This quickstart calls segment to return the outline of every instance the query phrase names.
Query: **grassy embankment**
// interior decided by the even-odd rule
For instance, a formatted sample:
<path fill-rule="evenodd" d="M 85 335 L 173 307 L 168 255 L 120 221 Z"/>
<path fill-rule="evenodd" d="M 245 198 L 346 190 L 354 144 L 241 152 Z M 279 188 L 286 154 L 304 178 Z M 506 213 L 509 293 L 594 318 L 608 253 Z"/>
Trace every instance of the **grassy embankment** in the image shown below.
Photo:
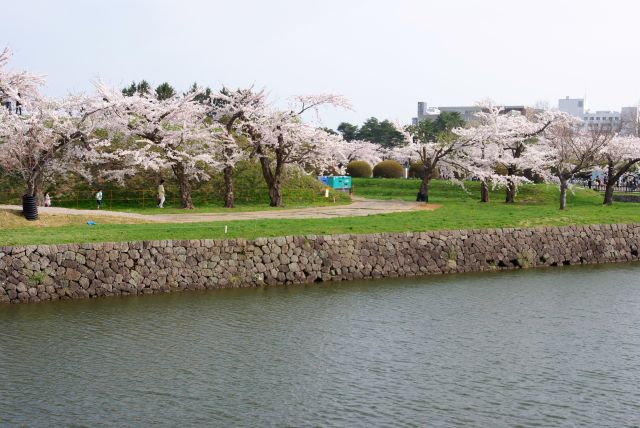
<path fill-rule="evenodd" d="M 558 188 L 550 185 L 525 185 L 516 198 L 517 203 L 508 205 L 503 203 L 503 191 L 491 192 L 491 203 L 485 204 L 478 202 L 479 196 L 478 183 L 467 183 L 467 191 L 443 181 L 434 181 L 431 202 L 443 205 L 435 211 L 419 210 L 403 213 L 328 219 L 283 219 L 171 224 L 100 224 L 91 228 L 85 225 L 73 225 L 47 228 L 45 232 L 37 228 L 6 229 L 0 226 L 0 245 L 15 244 L 116 241 L 131 240 L 233 238 L 237 237 L 248 238 L 289 235 L 391 232 L 481 228 L 555 226 L 578 224 L 627 223 L 640 222 L 640 204 L 626 203 L 617 203 L 609 207 L 603 206 L 600 194 L 590 190 L 578 189 L 568 195 L 568 207 L 566 211 L 558 210 Z M 419 182 L 412 180 L 355 179 L 355 195 L 376 199 L 391 199 L 414 200 Z M 228 225 L 228 234 L 224 234 L 224 225 Z"/>
<path fill-rule="evenodd" d="M 224 184 L 220 175 L 213 175 L 210 180 L 194 183 L 192 191 L 192 198 L 195 208 L 188 213 L 238 212 L 272 210 L 269 204 L 268 191 L 258 165 L 244 163 L 235 173 L 234 182 L 235 208 L 231 209 L 224 208 Z M 157 208 L 155 182 L 157 185 L 157 177 L 148 177 L 142 174 L 128 180 L 123 187 L 112 183 L 101 186 L 103 191 L 103 210 L 143 214 L 173 214 L 186 213 L 181 207 L 177 183 L 170 180 L 165 183 L 166 199 L 163 209 Z M 350 202 L 348 195 L 331 189 L 329 198 L 324 197 L 325 186 L 313 177 L 293 171 L 285 175 L 282 186 L 283 201 L 286 208 L 296 208 L 346 204 Z M 65 187 L 48 189 L 52 196 L 53 206 L 77 209 L 96 209 L 95 195 L 98 189 L 97 183 L 91 186 L 82 180 L 72 180 Z M 18 182 L 7 183 L 0 179 L 0 204 L 21 204 L 22 185 Z"/>

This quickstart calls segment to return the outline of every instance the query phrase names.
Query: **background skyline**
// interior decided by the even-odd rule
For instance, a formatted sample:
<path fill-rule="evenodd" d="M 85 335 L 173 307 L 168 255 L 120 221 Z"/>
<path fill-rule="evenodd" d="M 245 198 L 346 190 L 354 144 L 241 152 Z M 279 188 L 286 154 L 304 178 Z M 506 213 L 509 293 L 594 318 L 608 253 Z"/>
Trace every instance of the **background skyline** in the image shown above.
<path fill-rule="evenodd" d="M 112 86 L 121 87 L 144 78 L 156 85 L 166 80 L 181 92 L 194 82 L 217 89 L 224 83 L 230 87 L 266 87 L 272 98 L 283 103 L 291 95 L 329 92 L 342 94 L 352 101 L 355 111 L 324 110 L 324 124 L 334 128 L 342 121 L 360 124 L 370 116 L 409 123 L 416 114 L 417 101 L 426 101 L 429 106 L 470 105 L 488 97 L 501 104 L 534 104 L 543 101 L 556 108 L 558 98 L 587 96 L 587 106 L 593 110 L 618 110 L 621 106 L 638 104 L 640 89 L 637 75 L 638 59 L 634 56 L 635 22 L 640 12 L 640 4 L 628 1 L 540 1 L 528 4 L 501 0 L 436 2 L 398 1 L 305 2 L 285 0 L 264 2 L 250 1 L 231 3 L 184 0 L 179 2 L 141 0 L 134 3 L 121 0 L 97 2 L 28 0 L 3 4 L 4 16 L 0 47 L 9 46 L 13 52 L 10 69 L 24 69 L 47 76 L 46 95 L 60 96 L 70 91 L 92 92 L 92 81 L 100 78 Z"/>

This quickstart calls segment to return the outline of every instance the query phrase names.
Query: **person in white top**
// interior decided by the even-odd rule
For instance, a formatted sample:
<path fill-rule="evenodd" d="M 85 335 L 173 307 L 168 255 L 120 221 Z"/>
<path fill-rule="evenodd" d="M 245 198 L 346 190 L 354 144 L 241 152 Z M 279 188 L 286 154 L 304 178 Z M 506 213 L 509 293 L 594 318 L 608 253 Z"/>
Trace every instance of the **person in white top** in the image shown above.
<path fill-rule="evenodd" d="M 51 207 L 51 198 L 49 193 L 48 192 L 45 194 L 44 201 L 44 206 L 47 207 Z"/>
<path fill-rule="evenodd" d="M 163 208 L 163 205 L 165 201 L 165 190 L 163 185 L 164 183 L 164 179 L 161 179 L 157 192 L 158 194 L 158 198 L 157 196 L 158 203 L 157 207 L 159 208 Z"/>
<path fill-rule="evenodd" d="M 101 209 L 102 199 L 103 198 L 102 189 L 99 189 L 95 196 L 96 197 L 97 209 Z"/>

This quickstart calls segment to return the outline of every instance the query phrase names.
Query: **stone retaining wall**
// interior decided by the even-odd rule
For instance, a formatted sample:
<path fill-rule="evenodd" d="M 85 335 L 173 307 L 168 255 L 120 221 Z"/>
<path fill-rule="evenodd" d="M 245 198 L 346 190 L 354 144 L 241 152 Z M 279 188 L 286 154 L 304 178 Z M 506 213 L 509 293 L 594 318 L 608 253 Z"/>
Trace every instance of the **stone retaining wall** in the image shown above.
<path fill-rule="evenodd" d="M 12 303 L 119 295 L 161 293 L 179 290 L 288 284 L 368 278 L 379 278 L 576 264 L 618 262 L 637 260 L 640 243 L 640 224 L 623 225 L 596 225 L 523 229 L 500 229 L 319 236 L 219 240 L 157 241 L 0 247 L 0 303 Z"/>

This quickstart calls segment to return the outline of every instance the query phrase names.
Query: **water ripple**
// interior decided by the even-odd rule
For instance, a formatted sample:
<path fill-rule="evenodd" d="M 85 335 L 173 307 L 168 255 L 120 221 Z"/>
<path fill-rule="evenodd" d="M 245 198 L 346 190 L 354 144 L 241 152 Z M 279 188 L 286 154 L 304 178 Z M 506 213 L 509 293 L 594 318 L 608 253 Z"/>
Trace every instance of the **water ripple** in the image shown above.
<path fill-rule="evenodd" d="M 0 307 L 0 426 L 333 426 L 337 427 L 508 426 L 536 427 L 575 426 L 638 426 L 640 420 L 640 265 L 626 265 L 423 278 L 241 290 L 230 290 Z"/>

